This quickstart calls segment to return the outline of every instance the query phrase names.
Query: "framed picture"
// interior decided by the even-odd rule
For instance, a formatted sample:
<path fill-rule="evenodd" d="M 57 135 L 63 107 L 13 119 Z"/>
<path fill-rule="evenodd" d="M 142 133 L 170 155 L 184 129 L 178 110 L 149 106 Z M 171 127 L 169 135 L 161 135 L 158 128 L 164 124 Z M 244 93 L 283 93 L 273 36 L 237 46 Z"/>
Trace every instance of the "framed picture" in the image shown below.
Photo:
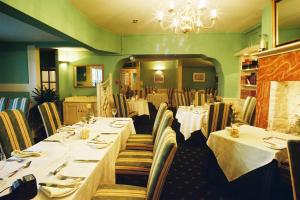
<path fill-rule="evenodd" d="M 155 73 L 154 76 L 154 83 L 164 83 L 164 74 L 162 73 Z"/>
<path fill-rule="evenodd" d="M 193 82 L 205 82 L 205 73 L 193 73 Z"/>

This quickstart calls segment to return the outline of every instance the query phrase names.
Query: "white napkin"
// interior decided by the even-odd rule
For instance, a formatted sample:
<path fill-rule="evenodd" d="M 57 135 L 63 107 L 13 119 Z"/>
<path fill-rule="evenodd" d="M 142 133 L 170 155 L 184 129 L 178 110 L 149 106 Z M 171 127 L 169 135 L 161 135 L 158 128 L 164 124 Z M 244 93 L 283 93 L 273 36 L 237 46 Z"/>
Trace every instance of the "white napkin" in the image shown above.
<path fill-rule="evenodd" d="M 33 157 L 38 157 L 43 155 L 43 153 L 41 152 L 29 151 L 25 151 L 15 150 L 10 154 L 13 156 L 18 158 Z"/>
<path fill-rule="evenodd" d="M 45 184 L 50 186 L 40 186 L 40 190 L 45 193 L 45 195 L 51 198 L 58 197 L 63 197 L 71 194 L 76 191 L 79 187 L 81 183 L 81 179 L 67 179 L 63 180 L 54 180 L 42 182 Z M 70 186 L 68 187 L 63 187 L 64 186 Z M 61 187 L 59 187 L 60 185 Z"/>

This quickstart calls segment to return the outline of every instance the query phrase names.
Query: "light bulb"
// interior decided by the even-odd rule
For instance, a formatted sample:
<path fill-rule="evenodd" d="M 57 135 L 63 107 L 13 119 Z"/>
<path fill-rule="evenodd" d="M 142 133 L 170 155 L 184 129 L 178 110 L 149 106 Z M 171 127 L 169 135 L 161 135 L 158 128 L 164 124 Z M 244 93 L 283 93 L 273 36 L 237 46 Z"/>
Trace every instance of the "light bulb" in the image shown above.
<path fill-rule="evenodd" d="M 175 4 L 172 0 L 169 4 L 169 11 L 173 11 L 175 8 Z"/>
<path fill-rule="evenodd" d="M 160 23 L 163 19 L 164 17 L 164 15 L 162 11 L 161 11 L 160 10 L 157 14 L 157 18 Z"/>
<path fill-rule="evenodd" d="M 217 13 L 216 9 L 213 9 L 211 12 L 211 19 L 213 19 L 213 20 L 217 18 Z"/>
<path fill-rule="evenodd" d="M 199 3 L 198 7 L 200 8 L 198 9 L 205 9 L 207 7 L 207 3 L 206 0 L 200 0 Z"/>
<path fill-rule="evenodd" d="M 179 22 L 176 18 L 174 19 L 173 20 L 172 25 L 174 28 L 178 27 L 179 23 Z"/>

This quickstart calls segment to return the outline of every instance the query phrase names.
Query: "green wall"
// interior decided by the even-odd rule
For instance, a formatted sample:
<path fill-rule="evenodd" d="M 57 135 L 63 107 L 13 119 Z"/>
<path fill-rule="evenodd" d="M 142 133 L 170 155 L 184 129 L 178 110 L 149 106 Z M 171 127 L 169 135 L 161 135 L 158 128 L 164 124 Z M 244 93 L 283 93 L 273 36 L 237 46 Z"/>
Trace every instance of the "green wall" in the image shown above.
<path fill-rule="evenodd" d="M 159 35 L 161 34 L 149 35 L 132 35 L 124 36 L 122 41 L 123 53 L 127 54 L 148 55 L 161 55 L 174 54 L 178 55 L 183 54 L 202 54 L 212 59 L 216 68 L 216 72 L 219 79 L 219 85 L 220 95 L 224 95 L 226 97 L 237 97 L 239 93 L 239 65 L 238 58 L 233 55 L 245 46 L 245 39 L 244 34 L 240 33 L 201 33 L 199 34 L 178 35 L 168 34 Z"/>
<path fill-rule="evenodd" d="M 28 69 L 27 46 L 22 44 L 10 43 L 0 43 L 0 83 L 5 83 L 12 84 L 10 83 L 19 84 L 25 84 L 29 83 L 28 70 Z"/>
<path fill-rule="evenodd" d="M 169 61 L 145 61 L 141 63 L 140 69 L 141 77 L 141 81 L 143 81 L 143 87 L 150 86 L 150 87 L 161 88 L 177 88 L 177 71 L 178 61 L 176 60 L 171 60 Z M 161 70 L 163 72 L 164 76 L 164 83 L 154 83 L 154 75 L 157 69 Z"/>
<path fill-rule="evenodd" d="M 190 67 L 186 66 L 188 67 L 183 67 L 183 88 L 201 89 L 210 88 L 216 88 L 216 72 L 214 67 L 205 67 L 201 66 L 197 67 L 193 66 L 194 67 Z M 193 82 L 193 73 L 205 73 L 205 82 Z"/>
<path fill-rule="evenodd" d="M 293 40 L 299 39 L 300 37 L 300 28 L 293 28 L 289 29 L 280 29 L 279 34 L 280 38 L 279 36 L 279 44 L 281 44 L 292 41 Z"/>
<path fill-rule="evenodd" d="M 87 96 L 92 95 L 96 95 L 96 88 L 75 88 L 74 85 L 73 74 L 73 70 L 74 66 L 78 65 L 99 64 L 104 64 L 104 81 L 108 78 L 109 73 L 112 73 L 113 77 L 113 88 L 114 92 L 117 92 L 118 88 L 116 84 L 115 85 L 115 80 L 119 79 L 119 70 L 124 62 L 123 60 L 129 56 L 104 56 L 88 51 L 84 52 L 64 51 L 58 51 L 59 60 L 65 57 L 72 57 L 72 61 L 67 63 L 68 62 L 60 62 L 59 67 L 59 95 L 61 100 L 68 96 L 78 96 L 85 95 Z"/>
<path fill-rule="evenodd" d="M 0 3 L 0 11 L 13 16 L 23 21 L 25 21 L 38 27 L 46 31 L 67 39 L 71 40 L 96 50 L 110 52 L 120 52 L 121 46 L 121 36 L 102 29 L 83 15 L 73 6 L 71 4 L 69 0 L 2 0 Z"/>
<path fill-rule="evenodd" d="M 246 32 L 245 33 L 245 38 L 247 47 L 252 47 L 250 46 L 256 45 L 260 43 L 260 37 L 262 29 L 261 30 L 261 26 L 260 24 Z"/>
<path fill-rule="evenodd" d="M 272 27 L 273 27 L 272 22 L 272 1 L 269 1 L 268 5 L 264 8 L 262 15 L 262 19 L 261 21 L 262 27 L 261 32 L 262 34 L 266 34 L 268 37 L 268 49 L 271 49 L 273 45 L 272 44 L 273 40 Z"/>

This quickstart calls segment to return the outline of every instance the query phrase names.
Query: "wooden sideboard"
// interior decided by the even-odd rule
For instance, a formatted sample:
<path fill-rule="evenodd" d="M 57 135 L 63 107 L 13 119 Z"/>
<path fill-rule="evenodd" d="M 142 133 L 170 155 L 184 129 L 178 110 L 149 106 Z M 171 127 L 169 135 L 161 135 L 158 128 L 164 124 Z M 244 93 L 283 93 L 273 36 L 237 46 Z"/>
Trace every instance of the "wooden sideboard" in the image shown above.
<path fill-rule="evenodd" d="M 77 100 L 79 101 L 64 101 L 63 104 L 63 117 L 64 125 L 70 125 L 78 122 L 82 120 L 82 118 L 86 116 L 88 112 L 87 104 L 91 104 L 91 109 L 90 111 L 94 113 L 96 116 L 97 112 L 96 105 L 96 101 L 83 101 Z"/>

